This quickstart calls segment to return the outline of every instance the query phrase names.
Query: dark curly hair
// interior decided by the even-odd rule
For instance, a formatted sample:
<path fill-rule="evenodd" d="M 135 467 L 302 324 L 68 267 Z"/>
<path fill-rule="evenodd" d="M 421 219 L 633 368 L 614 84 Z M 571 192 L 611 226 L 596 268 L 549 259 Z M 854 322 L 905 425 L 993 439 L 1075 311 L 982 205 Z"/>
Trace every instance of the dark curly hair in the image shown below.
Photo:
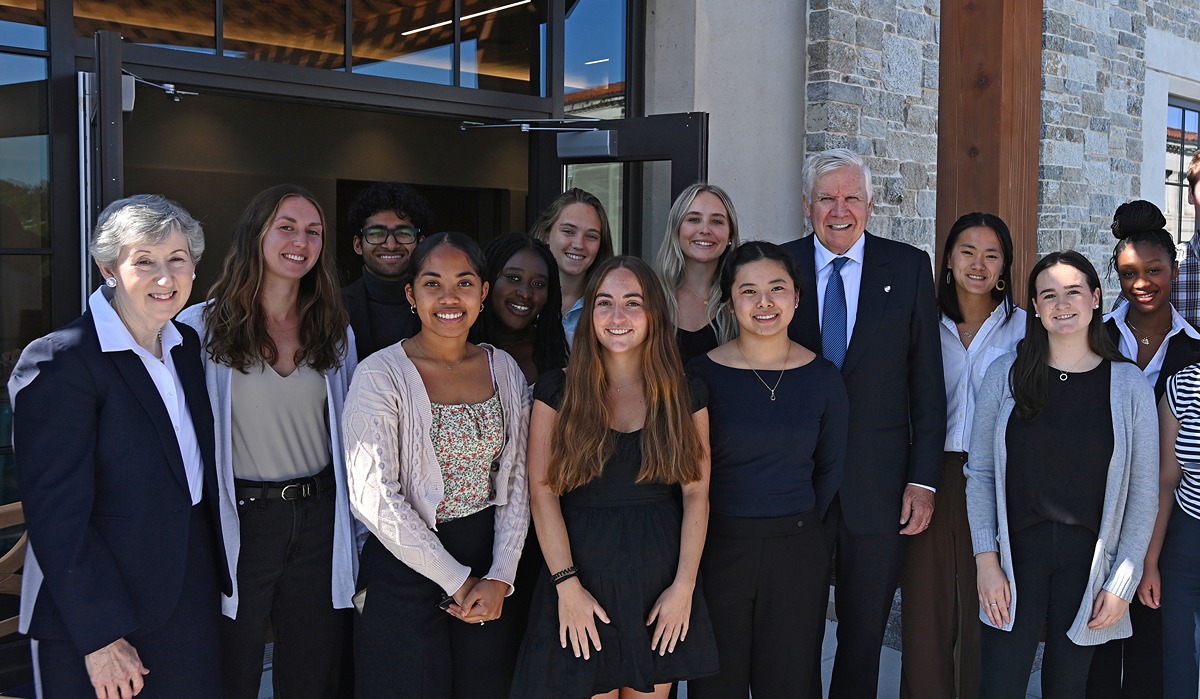
<path fill-rule="evenodd" d="M 1110 228 L 1117 241 L 1110 259 L 1110 267 L 1115 270 L 1117 266 L 1117 260 L 1123 250 L 1129 245 L 1144 243 L 1160 247 L 1168 260 L 1174 261 L 1176 257 L 1175 243 L 1172 237 L 1166 230 L 1166 218 L 1157 205 L 1145 200 L 1134 200 L 1120 205 L 1116 210 Z"/>
<path fill-rule="evenodd" d="M 495 284 L 509 260 L 519 252 L 529 250 L 542 259 L 547 268 L 547 300 L 532 327 L 534 348 L 533 359 L 539 375 L 553 369 L 566 367 L 569 356 L 569 350 L 562 324 L 561 309 L 561 286 L 557 264 L 548 246 L 543 242 L 523 233 L 508 233 L 493 240 L 486 249 L 485 255 L 487 263 L 484 278 L 494 291 Z M 472 342 L 487 342 L 495 345 L 495 329 L 500 323 L 492 307 L 494 296 L 490 296 L 481 314 L 472 329 L 470 337 Z"/>
<path fill-rule="evenodd" d="M 380 212 L 389 211 L 393 212 L 398 216 L 407 218 L 426 235 L 431 234 L 434 223 L 433 214 L 427 199 L 409 185 L 391 182 L 376 182 L 361 192 L 351 205 L 348 212 L 348 222 L 353 236 L 358 237 L 366 219 Z"/>

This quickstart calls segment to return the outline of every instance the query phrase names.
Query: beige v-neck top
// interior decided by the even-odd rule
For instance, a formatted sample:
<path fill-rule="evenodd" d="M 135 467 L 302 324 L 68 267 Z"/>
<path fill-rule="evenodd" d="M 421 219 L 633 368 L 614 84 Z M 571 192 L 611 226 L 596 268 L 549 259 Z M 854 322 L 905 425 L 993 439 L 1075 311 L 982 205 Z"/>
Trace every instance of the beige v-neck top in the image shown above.
<path fill-rule="evenodd" d="M 279 375 L 270 365 L 261 364 L 245 373 L 234 370 L 232 379 L 231 418 L 233 470 L 236 478 L 272 482 L 287 481 L 320 473 L 330 462 L 331 454 L 325 379 L 318 370 L 302 365 L 286 377 Z"/>

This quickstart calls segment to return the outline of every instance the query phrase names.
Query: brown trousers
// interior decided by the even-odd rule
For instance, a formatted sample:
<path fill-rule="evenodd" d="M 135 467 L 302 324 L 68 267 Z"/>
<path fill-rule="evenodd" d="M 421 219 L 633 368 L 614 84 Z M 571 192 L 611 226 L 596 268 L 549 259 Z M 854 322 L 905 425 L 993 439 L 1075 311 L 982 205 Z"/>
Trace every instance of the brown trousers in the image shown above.
<path fill-rule="evenodd" d="M 927 531 L 911 537 L 901 583 L 903 648 L 901 682 L 901 697 L 905 699 L 977 699 L 980 686 L 980 625 L 975 563 L 966 508 L 964 467 L 967 454 L 949 451 L 944 458 L 941 484 L 936 494 L 934 515 Z"/>

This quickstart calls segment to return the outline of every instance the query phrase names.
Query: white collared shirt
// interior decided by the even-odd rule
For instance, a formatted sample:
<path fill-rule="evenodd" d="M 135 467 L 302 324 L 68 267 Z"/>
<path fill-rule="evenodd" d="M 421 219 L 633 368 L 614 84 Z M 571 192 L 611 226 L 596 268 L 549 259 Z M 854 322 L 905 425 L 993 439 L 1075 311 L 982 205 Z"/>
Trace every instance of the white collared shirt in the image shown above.
<path fill-rule="evenodd" d="M 1172 305 L 1171 310 L 1172 326 L 1157 351 L 1142 371 L 1152 387 L 1156 386 L 1171 337 L 1181 332 L 1194 339 L 1200 340 L 1200 335 Z M 1130 304 L 1126 303 L 1103 317 L 1105 321 L 1114 320 L 1120 334 L 1119 350 L 1123 356 L 1135 362 L 1137 361 L 1139 343 L 1126 322 Z"/>
<path fill-rule="evenodd" d="M 995 308 L 976 333 L 968 348 L 963 346 L 955 322 L 944 315 L 940 315 L 940 335 L 947 403 L 947 428 L 944 451 L 949 452 L 966 452 L 970 443 L 976 396 L 988 368 L 995 359 L 1015 350 L 1017 342 L 1025 335 L 1026 313 L 1017 306 L 1006 322 L 1004 305 L 1000 304 Z"/>
<path fill-rule="evenodd" d="M 133 351 L 142 361 L 160 396 L 171 420 L 182 459 L 193 506 L 200 501 L 203 491 L 203 461 L 184 392 L 173 362 L 171 350 L 182 343 L 182 336 L 172 322 L 167 322 L 162 329 L 161 337 L 163 357 L 161 361 L 136 342 L 110 303 L 111 291 L 102 286 L 89 297 L 89 303 L 102 352 Z M 137 449 L 138 445 L 130 445 L 132 449 Z"/>
<path fill-rule="evenodd" d="M 845 263 L 840 271 L 844 286 L 846 307 L 846 337 L 848 345 L 852 337 L 856 321 L 861 285 L 866 234 L 864 233 L 841 257 L 848 258 L 849 262 Z M 825 291 L 833 269 L 832 262 L 838 256 L 825 248 L 818 237 L 813 234 L 815 253 L 814 260 L 816 275 L 818 314 L 819 322 L 823 323 L 823 315 Z"/>

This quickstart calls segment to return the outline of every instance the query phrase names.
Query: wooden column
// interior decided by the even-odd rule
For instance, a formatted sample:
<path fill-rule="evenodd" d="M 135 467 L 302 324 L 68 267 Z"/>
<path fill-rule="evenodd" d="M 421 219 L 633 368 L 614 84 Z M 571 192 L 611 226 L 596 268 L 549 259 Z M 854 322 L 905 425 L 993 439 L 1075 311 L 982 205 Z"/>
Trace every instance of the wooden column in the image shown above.
<path fill-rule="evenodd" d="M 1037 259 L 1038 165 L 1039 156 L 1042 25 L 1043 0 L 942 0 L 941 13 L 937 187 L 937 216 L 938 262 L 948 229 L 959 216 L 976 210 L 998 214 L 1009 226 L 1014 240 L 1014 299 L 1023 306 L 1028 272 Z"/>

